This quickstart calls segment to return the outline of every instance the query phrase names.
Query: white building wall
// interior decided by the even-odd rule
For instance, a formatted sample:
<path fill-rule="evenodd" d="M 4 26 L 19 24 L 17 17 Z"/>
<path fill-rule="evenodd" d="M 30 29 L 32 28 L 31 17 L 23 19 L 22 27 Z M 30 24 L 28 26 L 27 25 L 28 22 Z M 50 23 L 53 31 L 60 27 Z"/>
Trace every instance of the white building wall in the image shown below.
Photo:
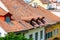
<path fill-rule="evenodd" d="M 1 33 L 0 37 L 4 37 L 7 33 L 7 31 L 6 33 L 2 27 L 0 27 L 0 33 Z"/>
<path fill-rule="evenodd" d="M 60 6 L 57 6 L 57 10 L 60 9 Z"/>
<path fill-rule="evenodd" d="M 35 40 L 35 33 L 38 32 L 38 40 L 44 40 L 45 38 L 44 39 L 45 35 L 45 30 L 42 26 L 42 28 L 38 28 L 30 30 L 26 33 L 25 32 L 25 37 L 28 38 L 29 38 L 29 35 L 33 34 L 33 40 Z M 42 31 L 43 29 L 43 39 L 40 39 L 40 31 Z"/>
<path fill-rule="evenodd" d="M 47 9 L 50 8 L 56 8 L 56 6 L 57 8 L 56 3 L 51 3 L 47 5 Z"/>

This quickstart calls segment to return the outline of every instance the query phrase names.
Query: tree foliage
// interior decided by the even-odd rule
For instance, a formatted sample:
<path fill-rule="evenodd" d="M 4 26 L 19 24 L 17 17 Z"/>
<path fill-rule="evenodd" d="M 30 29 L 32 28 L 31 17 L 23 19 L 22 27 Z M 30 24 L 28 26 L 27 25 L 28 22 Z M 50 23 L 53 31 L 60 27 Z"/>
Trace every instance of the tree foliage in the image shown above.
<path fill-rule="evenodd" d="M 13 33 L 10 33 L 8 34 L 4 37 L 0 37 L 0 40 L 33 40 L 31 39 L 24 38 L 26 37 L 22 34 L 19 34 L 17 35 Z"/>

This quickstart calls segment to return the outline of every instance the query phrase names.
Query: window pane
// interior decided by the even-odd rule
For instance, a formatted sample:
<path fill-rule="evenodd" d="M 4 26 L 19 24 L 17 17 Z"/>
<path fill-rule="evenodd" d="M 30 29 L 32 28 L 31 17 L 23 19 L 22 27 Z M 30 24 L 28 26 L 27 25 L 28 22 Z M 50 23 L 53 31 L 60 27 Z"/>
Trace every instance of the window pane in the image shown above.
<path fill-rule="evenodd" d="M 56 33 L 58 34 L 58 29 L 56 29 Z"/>
<path fill-rule="evenodd" d="M 10 17 L 7 16 L 6 18 L 6 22 L 10 22 Z"/>
<path fill-rule="evenodd" d="M 40 37 L 42 40 L 43 36 L 43 31 L 40 31 Z"/>
<path fill-rule="evenodd" d="M 49 32 L 48 34 L 48 38 L 52 37 L 52 32 Z"/>
<path fill-rule="evenodd" d="M 29 35 L 29 38 L 32 38 L 33 35 L 31 35 L 33 34 Z"/>
<path fill-rule="evenodd" d="M 38 32 L 36 32 L 35 35 L 35 40 L 38 40 Z"/>
<path fill-rule="evenodd" d="M 50 32 L 51 37 L 50 35 L 51 38 L 52 36 L 52 32 Z"/>
<path fill-rule="evenodd" d="M 54 35 L 57 35 L 58 33 L 58 29 L 55 29 L 54 31 Z"/>
<path fill-rule="evenodd" d="M 47 39 L 47 33 L 45 36 L 45 39 Z"/>

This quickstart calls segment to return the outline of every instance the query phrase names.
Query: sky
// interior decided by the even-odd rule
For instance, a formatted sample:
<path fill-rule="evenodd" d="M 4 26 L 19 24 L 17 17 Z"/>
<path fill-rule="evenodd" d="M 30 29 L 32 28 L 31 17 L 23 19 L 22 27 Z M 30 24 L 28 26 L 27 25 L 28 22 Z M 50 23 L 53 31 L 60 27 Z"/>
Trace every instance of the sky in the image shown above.
<path fill-rule="evenodd" d="M 60 0 L 56 0 L 59 2 Z"/>

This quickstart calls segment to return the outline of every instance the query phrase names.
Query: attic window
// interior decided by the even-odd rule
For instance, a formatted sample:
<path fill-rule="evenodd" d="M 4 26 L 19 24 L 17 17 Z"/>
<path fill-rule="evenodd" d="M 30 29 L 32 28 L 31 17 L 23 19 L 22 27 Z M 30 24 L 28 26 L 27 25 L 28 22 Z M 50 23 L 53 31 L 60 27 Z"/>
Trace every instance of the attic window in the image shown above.
<path fill-rule="evenodd" d="M 40 22 L 40 18 L 38 18 L 37 17 L 36 22 L 39 26 L 41 23 Z"/>
<path fill-rule="evenodd" d="M 36 22 L 39 26 L 41 23 L 45 24 L 44 17 L 40 18 L 39 17 L 36 19 Z"/>
<path fill-rule="evenodd" d="M 45 24 L 45 21 L 43 19 L 46 17 L 43 17 L 40 19 L 43 24 Z"/>
<path fill-rule="evenodd" d="M 36 25 L 35 20 L 36 19 L 32 19 L 30 22 L 30 23 L 32 26 Z"/>
<path fill-rule="evenodd" d="M 10 21 L 10 17 L 8 16 L 6 16 L 6 22 L 9 23 Z"/>
<path fill-rule="evenodd" d="M 41 25 L 44 25 L 45 23 L 44 17 L 40 18 L 39 17 L 36 19 L 32 18 L 31 20 L 25 22 L 32 24 L 30 25 L 35 26 L 37 27 Z"/>

